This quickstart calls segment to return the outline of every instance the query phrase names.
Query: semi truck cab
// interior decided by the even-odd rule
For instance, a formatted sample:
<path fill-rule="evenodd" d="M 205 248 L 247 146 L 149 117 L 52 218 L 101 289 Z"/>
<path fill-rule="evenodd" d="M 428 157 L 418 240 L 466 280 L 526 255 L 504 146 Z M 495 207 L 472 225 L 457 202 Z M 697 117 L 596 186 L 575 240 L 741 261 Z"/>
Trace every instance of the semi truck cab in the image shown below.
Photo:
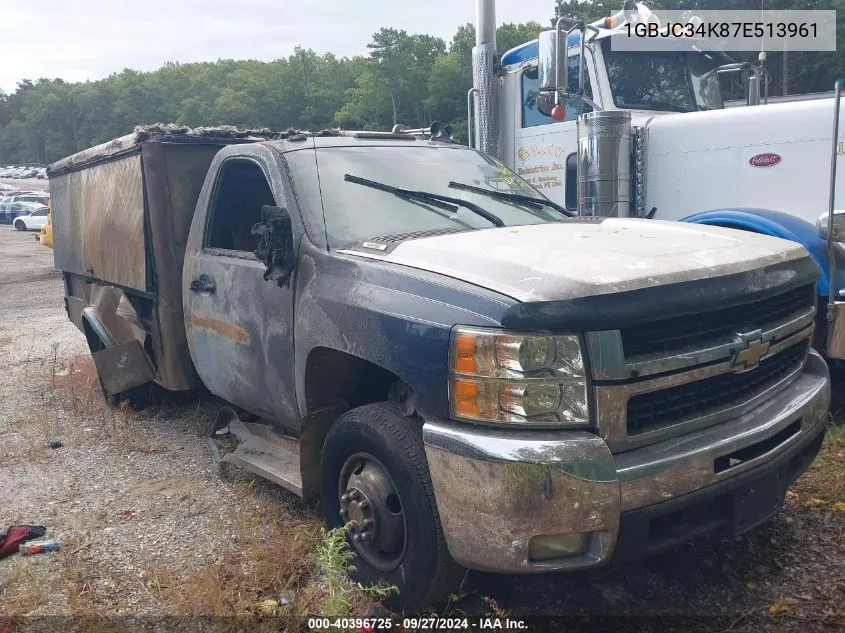
<path fill-rule="evenodd" d="M 660 51 L 614 49 L 613 42 L 627 36 L 626 26 L 660 21 L 645 5 L 627 0 L 621 12 L 590 24 L 576 21 L 567 31 L 561 19 L 556 28 L 499 56 L 496 50 L 494 0 L 477 0 L 476 46 L 473 50 L 473 86 L 468 99 L 469 115 L 473 123 L 470 144 L 497 157 L 540 191 L 569 210 L 583 216 L 633 217 L 726 227 L 795 241 L 805 247 L 820 270 L 816 299 L 820 306 L 816 346 L 830 359 L 845 359 L 844 313 L 845 262 L 841 233 L 827 231 L 828 217 L 845 206 L 841 196 L 845 171 L 836 169 L 845 145 L 838 135 L 841 118 L 837 98 L 761 104 L 764 70 L 761 64 L 736 64 L 727 55 L 694 38 L 664 38 Z M 724 108 L 717 76 L 737 72 L 748 73 L 748 107 Z"/>

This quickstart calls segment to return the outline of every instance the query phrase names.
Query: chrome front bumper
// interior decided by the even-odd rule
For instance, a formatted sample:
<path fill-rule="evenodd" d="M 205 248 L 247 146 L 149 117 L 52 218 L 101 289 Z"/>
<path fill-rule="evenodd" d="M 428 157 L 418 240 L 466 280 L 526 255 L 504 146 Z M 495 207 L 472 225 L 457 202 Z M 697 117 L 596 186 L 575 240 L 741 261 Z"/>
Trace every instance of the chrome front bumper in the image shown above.
<path fill-rule="evenodd" d="M 829 372 L 823 359 L 812 350 L 802 374 L 783 391 L 742 416 L 687 435 L 614 455 L 602 439 L 590 433 L 577 431 L 526 431 L 477 427 L 443 421 L 426 421 L 422 431 L 439 513 L 451 556 L 464 567 L 481 570 L 517 573 L 587 568 L 606 562 L 614 553 L 623 514 L 721 484 L 742 473 L 752 473 L 823 434 L 830 401 Z M 534 536 L 590 532 L 588 549 L 582 554 L 546 561 L 529 561 L 529 542 Z"/>

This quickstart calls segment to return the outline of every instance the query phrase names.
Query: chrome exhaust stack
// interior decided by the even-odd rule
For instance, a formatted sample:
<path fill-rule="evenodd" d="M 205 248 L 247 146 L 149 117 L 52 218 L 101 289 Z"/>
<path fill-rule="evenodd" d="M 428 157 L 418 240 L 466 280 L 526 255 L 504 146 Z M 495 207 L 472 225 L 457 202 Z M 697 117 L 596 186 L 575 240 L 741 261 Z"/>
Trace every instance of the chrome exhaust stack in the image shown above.
<path fill-rule="evenodd" d="M 837 248 L 842 248 L 841 244 L 845 239 L 845 211 L 835 212 L 836 177 L 840 104 L 842 83 L 839 79 L 835 84 L 834 103 L 834 118 L 833 122 L 830 173 L 829 206 L 827 214 L 819 218 L 818 229 L 820 236 L 827 239 L 829 263 L 829 272 L 826 343 L 826 357 L 840 359 L 845 358 L 845 302 L 839 300 L 839 290 L 836 283 Z"/>
<path fill-rule="evenodd" d="M 578 216 L 628 217 L 631 213 L 631 181 L 632 125 L 630 110 L 605 110 L 581 114 L 577 120 L 578 158 Z"/>
<path fill-rule="evenodd" d="M 502 151 L 500 115 L 501 83 L 497 73 L 495 0 L 476 0 L 476 46 L 472 49 L 473 90 L 468 97 L 468 109 L 474 109 L 474 127 L 475 143 L 470 137 L 470 143 L 473 147 L 498 159 L 502 159 Z"/>

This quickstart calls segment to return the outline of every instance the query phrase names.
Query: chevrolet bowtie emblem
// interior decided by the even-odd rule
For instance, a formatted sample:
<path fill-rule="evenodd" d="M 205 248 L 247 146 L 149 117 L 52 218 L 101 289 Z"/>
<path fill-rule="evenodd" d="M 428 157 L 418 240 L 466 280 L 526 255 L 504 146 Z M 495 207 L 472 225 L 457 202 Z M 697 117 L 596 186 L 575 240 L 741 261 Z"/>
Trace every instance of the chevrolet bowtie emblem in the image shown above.
<path fill-rule="evenodd" d="M 738 373 L 744 372 L 757 367 L 761 359 L 768 354 L 771 345 L 770 341 L 763 341 L 759 331 L 751 334 L 739 334 L 741 345 L 734 354 L 732 363 Z"/>

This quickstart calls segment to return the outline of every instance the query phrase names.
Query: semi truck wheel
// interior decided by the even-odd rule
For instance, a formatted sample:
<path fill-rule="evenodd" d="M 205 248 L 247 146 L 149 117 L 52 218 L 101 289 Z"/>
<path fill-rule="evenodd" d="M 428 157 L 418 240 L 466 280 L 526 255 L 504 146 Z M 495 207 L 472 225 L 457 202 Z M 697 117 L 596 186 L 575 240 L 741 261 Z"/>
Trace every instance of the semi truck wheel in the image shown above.
<path fill-rule="evenodd" d="M 366 585 L 384 583 L 397 588 L 383 601 L 390 609 L 414 611 L 446 599 L 459 585 L 463 571 L 451 558 L 448 552 L 436 505 L 420 430 L 394 403 L 385 402 L 354 408 L 341 416 L 330 429 L 323 447 L 321 463 L 321 502 L 324 515 L 331 529 L 351 522 L 347 538 L 355 555 L 353 579 Z"/>

